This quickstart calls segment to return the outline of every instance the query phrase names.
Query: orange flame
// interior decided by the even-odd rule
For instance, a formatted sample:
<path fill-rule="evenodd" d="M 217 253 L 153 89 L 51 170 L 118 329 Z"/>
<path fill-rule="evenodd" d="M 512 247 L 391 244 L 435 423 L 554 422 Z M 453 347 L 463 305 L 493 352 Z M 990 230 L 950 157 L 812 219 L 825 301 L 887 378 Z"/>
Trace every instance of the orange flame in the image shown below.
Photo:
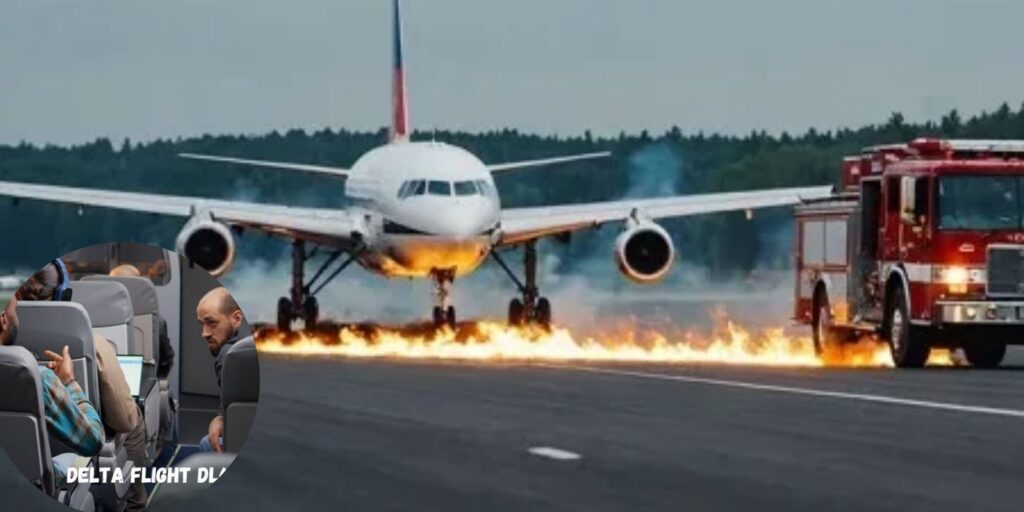
<path fill-rule="evenodd" d="M 456 329 L 446 328 L 436 330 L 426 327 L 395 328 L 372 326 L 344 326 L 328 332 L 302 332 L 289 335 L 271 330 L 260 330 L 257 334 L 259 350 L 266 353 L 308 356 L 337 356 L 351 358 L 387 358 L 488 361 L 603 361 L 677 363 L 696 363 L 804 367 L 884 367 L 893 366 L 887 345 L 868 338 L 829 350 L 820 357 L 816 355 L 810 337 L 787 335 L 783 328 L 769 328 L 753 332 L 725 318 L 719 318 L 717 326 L 710 335 L 702 335 L 692 330 L 668 333 L 671 329 L 646 329 L 621 324 L 596 335 L 576 336 L 567 328 L 516 327 L 497 322 L 485 321 L 461 324 Z M 950 353 L 935 350 L 928 364 L 952 364 Z"/>

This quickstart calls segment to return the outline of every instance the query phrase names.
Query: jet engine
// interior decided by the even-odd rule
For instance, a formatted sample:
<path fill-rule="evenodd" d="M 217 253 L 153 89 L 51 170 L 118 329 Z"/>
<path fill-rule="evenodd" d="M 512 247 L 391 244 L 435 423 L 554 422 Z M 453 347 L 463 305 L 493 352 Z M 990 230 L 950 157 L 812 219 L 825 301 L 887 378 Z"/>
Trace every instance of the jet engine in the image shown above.
<path fill-rule="evenodd" d="M 630 218 L 625 229 L 616 239 L 614 253 L 616 263 L 622 273 L 628 278 L 639 283 L 652 283 L 660 280 L 666 275 L 673 265 L 675 254 L 673 243 L 669 235 L 664 228 L 653 222 L 646 220 L 636 221 Z"/>
<path fill-rule="evenodd" d="M 197 264 L 215 277 L 219 277 L 228 271 L 234 262 L 236 252 L 235 237 L 230 228 L 207 215 L 193 217 L 185 226 L 179 234 L 176 240 L 176 249 L 178 254 Z"/>

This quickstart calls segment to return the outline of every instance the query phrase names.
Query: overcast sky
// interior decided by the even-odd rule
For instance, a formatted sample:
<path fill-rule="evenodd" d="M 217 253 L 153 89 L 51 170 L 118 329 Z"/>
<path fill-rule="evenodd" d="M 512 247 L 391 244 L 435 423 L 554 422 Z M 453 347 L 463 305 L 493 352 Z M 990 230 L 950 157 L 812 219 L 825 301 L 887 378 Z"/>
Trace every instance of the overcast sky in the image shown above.
<path fill-rule="evenodd" d="M 406 52 L 413 126 L 420 129 L 441 128 L 477 131 L 508 126 L 539 133 L 577 134 L 588 128 L 601 135 L 668 128 L 745 133 L 753 129 L 804 131 L 809 126 L 827 128 L 881 121 L 897 109 L 913 120 L 936 117 L 954 107 L 970 115 L 1008 101 L 1016 109 L 1024 99 L 1024 3 L 1019 0 L 723 0 L 405 0 Z M 136 140 L 215 133 L 256 133 L 293 128 L 376 129 L 388 122 L 390 65 L 389 0 L 149 0 L 103 1 L 5 0 L 0 3 L 0 142 L 77 143 L 103 136 Z"/>

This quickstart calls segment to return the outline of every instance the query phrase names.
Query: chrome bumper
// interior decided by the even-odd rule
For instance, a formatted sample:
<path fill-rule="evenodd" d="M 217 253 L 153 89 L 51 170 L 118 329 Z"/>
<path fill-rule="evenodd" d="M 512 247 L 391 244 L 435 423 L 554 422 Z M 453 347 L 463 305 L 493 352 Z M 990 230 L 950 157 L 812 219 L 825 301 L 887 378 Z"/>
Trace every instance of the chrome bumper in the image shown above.
<path fill-rule="evenodd" d="M 1010 302 L 998 301 L 941 301 L 936 303 L 937 317 L 943 324 L 974 324 L 997 325 L 1019 325 L 1024 326 L 1024 301 L 1014 301 Z"/>

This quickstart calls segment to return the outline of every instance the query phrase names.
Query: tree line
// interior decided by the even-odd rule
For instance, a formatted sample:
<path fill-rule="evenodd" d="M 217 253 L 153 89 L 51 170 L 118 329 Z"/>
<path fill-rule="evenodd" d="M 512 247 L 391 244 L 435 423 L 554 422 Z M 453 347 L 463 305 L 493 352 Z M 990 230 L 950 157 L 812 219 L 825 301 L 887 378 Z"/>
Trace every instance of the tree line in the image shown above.
<path fill-rule="evenodd" d="M 541 136 L 508 129 L 479 133 L 440 131 L 413 134 L 413 140 L 437 140 L 464 147 L 486 162 L 494 163 L 610 149 L 612 158 L 499 174 L 496 178 L 504 206 L 527 206 L 607 200 L 674 193 L 692 193 L 838 183 L 840 158 L 871 145 L 908 141 L 921 136 L 1024 139 L 1024 105 L 1015 110 L 1005 103 L 994 110 L 964 119 L 956 109 L 936 120 L 913 124 L 895 112 L 884 122 L 861 127 L 824 130 L 812 128 L 801 134 L 754 132 L 744 135 L 685 133 L 676 126 L 660 134 L 642 133 L 602 137 L 587 132 L 574 136 Z M 0 180 L 30 182 L 333 208 L 344 204 L 342 180 L 274 170 L 183 160 L 175 155 L 189 152 L 350 167 L 361 154 L 386 141 L 386 131 L 366 132 L 326 129 L 309 132 L 298 129 L 252 136 L 210 135 L 138 143 L 101 138 L 89 143 L 65 147 L 34 144 L 0 145 Z M 0 198 L 0 218 L 5 219 L 6 240 L 18 242 L 0 252 L 0 272 L 35 267 L 58 254 L 91 244 L 115 240 L 152 243 L 171 248 L 183 220 L 161 216 Z M 791 212 L 787 209 L 774 209 L 748 220 L 743 213 L 702 216 L 667 222 L 685 261 L 710 269 L 712 276 L 723 278 L 743 276 L 757 266 L 784 267 L 790 263 Z M 560 258 L 565 270 L 571 271 L 576 263 L 598 253 L 610 258 L 608 227 L 604 233 L 581 233 L 555 248 L 571 258 Z M 248 233 L 240 247 L 244 258 L 277 259 L 287 254 L 285 242 Z"/>

